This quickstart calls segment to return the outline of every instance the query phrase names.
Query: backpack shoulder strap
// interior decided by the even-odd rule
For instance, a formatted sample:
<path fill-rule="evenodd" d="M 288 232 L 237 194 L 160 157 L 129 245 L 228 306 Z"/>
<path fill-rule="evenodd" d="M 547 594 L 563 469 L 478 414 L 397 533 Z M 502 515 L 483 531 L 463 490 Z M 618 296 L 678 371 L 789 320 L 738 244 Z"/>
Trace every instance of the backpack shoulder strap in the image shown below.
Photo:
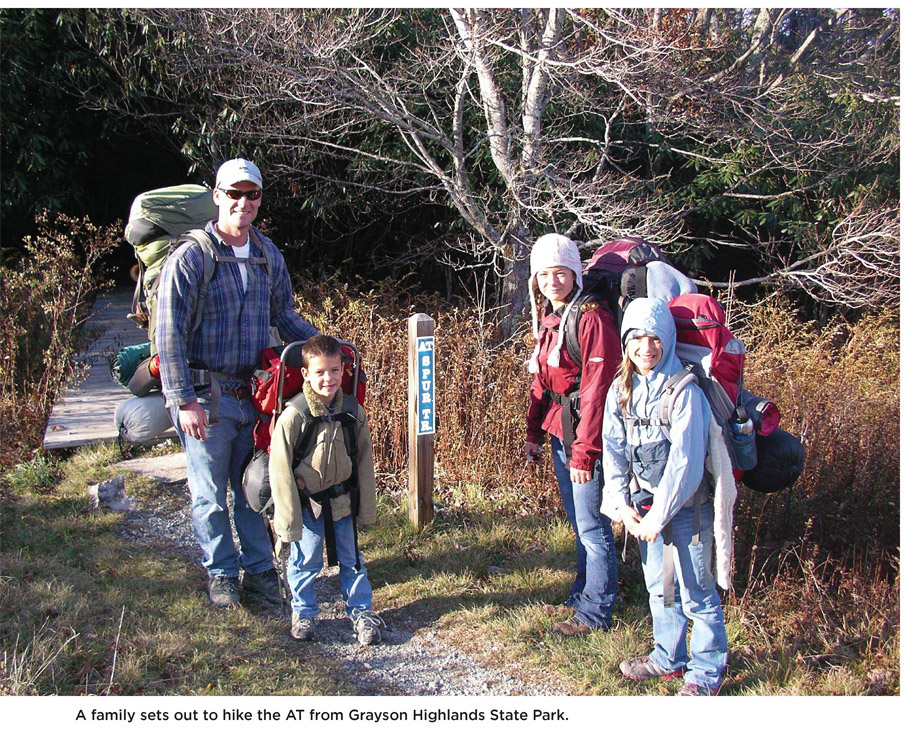
<path fill-rule="evenodd" d="M 685 365 L 685 368 L 672 375 L 665 384 L 659 399 L 656 418 L 643 418 L 636 416 L 630 416 L 622 413 L 621 417 L 625 424 L 625 428 L 648 426 L 656 426 L 662 429 L 666 437 L 670 440 L 669 431 L 671 423 L 671 414 L 676 400 L 682 391 L 691 383 L 698 382 L 698 376 Z"/>
<path fill-rule="evenodd" d="M 190 332 L 195 331 L 199 326 L 202 318 L 203 306 L 204 301 L 207 296 L 210 283 L 214 275 L 216 262 L 223 258 L 219 253 L 211 235 L 202 229 L 191 229 L 178 236 L 171 244 L 171 250 L 174 251 L 184 245 L 196 244 L 203 253 L 203 272 L 200 284 L 197 303 L 190 328 Z"/>
<path fill-rule="evenodd" d="M 266 274 L 270 277 L 275 268 L 271 247 L 267 245 L 264 237 L 258 229 L 253 226 L 250 234 L 255 240 L 262 253 L 262 257 L 257 257 L 250 259 L 250 263 L 254 263 L 263 264 L 265 268 Z"/>
<path fill-rule="evenodd" d="M 293 408 L 299 412 L 303 419 L 303 425 L 297 437 L 293 452 L 292 467 L 294 471 L 302 461 L 307 451 L 311 445 L 312 440 L 315 434 L 318 419 L 313 416 L 310 411 L 307 404 L 303 402 L 297 404 L 292 402 L 287 404 L 287 408 Z"/>
<path fill-rule="evenodd" d="M 686 365 L 683 370 L 679 371 L 669 378 L 664 387 L 659 402 L 659 417 L 661 424 L 665 428 L 666 434 L 671 424 L 671 415 L 675 403 L 682 390 L 692 383 L 698 383 L 698 376 Z"/>

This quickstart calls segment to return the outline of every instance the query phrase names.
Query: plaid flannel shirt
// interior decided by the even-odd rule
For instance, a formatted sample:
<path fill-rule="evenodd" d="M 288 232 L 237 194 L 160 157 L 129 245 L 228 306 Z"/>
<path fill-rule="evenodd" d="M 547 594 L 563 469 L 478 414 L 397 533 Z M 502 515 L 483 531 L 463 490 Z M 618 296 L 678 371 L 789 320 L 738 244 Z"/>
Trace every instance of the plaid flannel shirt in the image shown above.
<path fill-rule="evenodd" d="M 270 240 L 256 231 L 250 237 L 250 257 L 263 257 L 261 246 L 270 247 L 270 259 L 274 268 L 268 277 L 265 265 L 247 265 L 248 285 L 244 294 L 239 264 L 218 261 L 205 299 L 202 319 L 196 332 L 189 332 L 198 297 L 203 270 L 203 253 L 197 245 L 184 246 L 169 256 L 161 272 L 158 293 L 156 344 L 159 351 L 163 392 L 167 408 L 197 401 L 189 366 L 232 375 L 220 385 L 226 390 L 246 386 L 254 369 L 260 365 L 260 351 L 268 346 L 270 325 L 275 326 L 284 341 L 305 340 L 319 332 L 295 312 L 289 274 L 282 256 Z M 233 248 L 217 236 L 212 220 L 204 229 L 214 236 L 224 255 L 234 255 Z"/>

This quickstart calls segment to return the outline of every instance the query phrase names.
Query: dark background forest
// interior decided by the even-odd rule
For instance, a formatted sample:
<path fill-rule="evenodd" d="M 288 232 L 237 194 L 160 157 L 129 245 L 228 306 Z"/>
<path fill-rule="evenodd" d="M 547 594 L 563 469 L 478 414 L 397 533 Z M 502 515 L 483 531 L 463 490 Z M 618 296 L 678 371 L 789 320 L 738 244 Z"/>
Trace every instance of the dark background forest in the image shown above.
<path fill-rule="evenodd" d="M 40 210 L 86 217 L 99 226 L 126 217 L 133 196 L 145 190 L 188 181 L 211 183 L 219 162 L 236 154 L 254 158 L 266 173 L 268 226 L 295 269 L 344 279 L 414 279 L 426 290 L 496 302 L 522 314 L 530 241 L 553 229 L 583 242 L 637 234 L 661 244 L 680 266 L 704 282 L 756 282 L 736 289 L 746 299 L 784 288 L 813 316 L 891 305 L 898 301 L 899 99 L 899 11 L 809 9 L 468 10 L 2 10 L 2 246 L 5 262 L 14 259 Z M 112 262 L 122 282 L 133 257 L 125 243 Z"/>

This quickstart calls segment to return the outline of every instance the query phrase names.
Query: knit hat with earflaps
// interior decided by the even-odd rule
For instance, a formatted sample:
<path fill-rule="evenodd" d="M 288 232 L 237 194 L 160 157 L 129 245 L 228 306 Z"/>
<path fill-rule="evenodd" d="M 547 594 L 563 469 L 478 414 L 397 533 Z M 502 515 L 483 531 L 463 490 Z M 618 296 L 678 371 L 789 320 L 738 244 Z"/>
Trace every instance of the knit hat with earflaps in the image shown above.
<path fill-rule="evenodd" d="M 576 293 L 564 309 L 558 331 L 557 343 L 548 356 L 547 364 L 551 367 L 558 367 L 560 363 L 560 352 L 564 336 L 563 327 L 570 310 L 582 292 L 582 264 L 578 248 L 575 242 L 565 236 L 558 234 L 547 234 L 540 237 L 533 246 L 530 256 L 530 276 L 528 284 L 532 316 L 533 332 L 536 342 L 533 352 L 526 364 L 529 372 L 534 373 L 538 372 L 538 356 L 540 351 L 537 303 L 537 290 L 536 275 L 541 270 L 554 267 L 562 267 L 572 270 L 575 276 Z"/>

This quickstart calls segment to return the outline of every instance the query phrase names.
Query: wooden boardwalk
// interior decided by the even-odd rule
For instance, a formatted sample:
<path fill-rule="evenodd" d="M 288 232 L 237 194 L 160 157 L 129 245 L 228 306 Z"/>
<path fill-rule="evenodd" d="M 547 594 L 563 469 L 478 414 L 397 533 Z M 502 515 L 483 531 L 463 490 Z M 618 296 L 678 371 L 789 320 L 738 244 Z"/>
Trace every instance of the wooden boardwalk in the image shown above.
<path fill-rule="evenodd" d="M 114 415 L 119 403 L 131 397 L 131 393 L 111 378 L 108 362 L 122 347 L 147 342 L 147 332 L 125 318 L 131 307 L 133 290 L 124 288 L 112 291 L 99 297 L 93 309 L 87 326 L 102 328 L 104 333 L 77 357 L 90 365 L 87 378 L 74 387 L 66 388 L 55 404 L 48 422 L 43 445 L 45 449 L 70 448 L 92 443 L 115 441 L 118 435 Z"/>

